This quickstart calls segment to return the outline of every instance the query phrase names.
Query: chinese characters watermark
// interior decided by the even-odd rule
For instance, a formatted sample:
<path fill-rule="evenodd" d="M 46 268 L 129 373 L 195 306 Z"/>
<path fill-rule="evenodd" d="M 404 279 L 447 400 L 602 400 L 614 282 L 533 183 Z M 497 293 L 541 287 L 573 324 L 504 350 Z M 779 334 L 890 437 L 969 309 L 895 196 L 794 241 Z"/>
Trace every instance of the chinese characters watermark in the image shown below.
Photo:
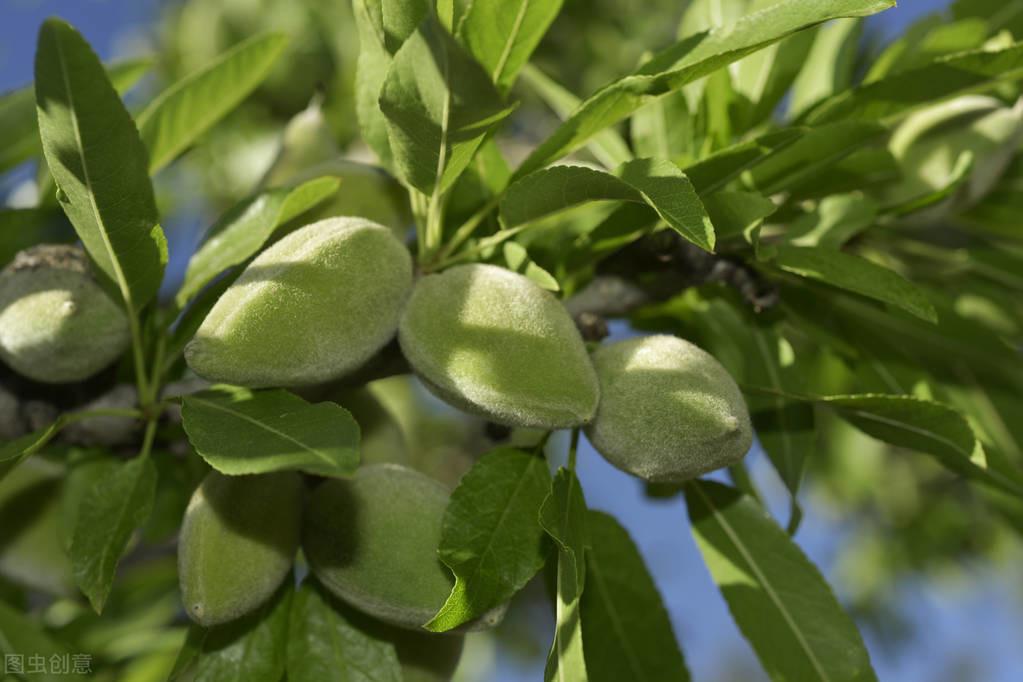
<path fill-rule="evenodd" d="M 17 674 L 22 675 L 44 674 L 49 675 L 89 675 L 92 671 L 92 656 L 88 654 L 75 653 L 55 654 L 48 656 L 38 654 L 4 654 L 3 671 L 5 675 Z"/>

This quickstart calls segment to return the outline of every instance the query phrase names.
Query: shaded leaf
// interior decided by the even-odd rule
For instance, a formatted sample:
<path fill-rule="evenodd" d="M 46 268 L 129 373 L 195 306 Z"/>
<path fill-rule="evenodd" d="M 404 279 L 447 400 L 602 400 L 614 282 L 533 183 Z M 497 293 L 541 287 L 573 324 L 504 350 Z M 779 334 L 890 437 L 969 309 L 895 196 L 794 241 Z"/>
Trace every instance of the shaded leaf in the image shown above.
<path fill-rule="evenodd" d="M 64 223 L 59 213 L 46 209 L 29 208 L 25 209 L 0 209 L 0 267 L 6 265 L 20 251 L 40 243 L 68 242 L 73 236 L 72 231 L 62 229 Z"/>
<path fill-rule="evenodd" d="M 147 155 L 134 124 L 99 61 L 87 43 L 69 24 L 57 19 L 48 19 L 40 29 L 36 60 L 36 95 L 40 134 L 48 166 L 60 190 L 63 207 L 101 276 L 114 291 L 118 291 L 132 314 L 147 304 L 157 293 L 167 259 L 166 241 L 158 222 L 158 215 L 147 169 Z"/>
<path fill-rule="evenodd" d="M 717 238 L 722 239 L 742 235 L 749 230 L 758 226 L 776 211 L 776 206 L 771 200 L 757 193 L 723 190 L 703 197 L 703 202 L 714 228 Z"/>
<path fill-rule="evenodd" d="M 247 389 L 223 386 L 182 398 L 182 418 L 184 428 L 193 447 L 214 468 L 227 475 L 243 475 L 285 470 L 300 470 L 310 474 L 334 477 L 346 477 L 353 474 L 359 463 L 359 428 L 353 417 L 344 408 L 329 402 L 310 404 L 289 392 L 279 389 L 253 392 Z"/>
<path fill-rule="evenodd" d="M 752 499 L 729 487 L 710 482 L 695 481 L 686 486 L 686 499 L 693 533 L 709 570 L 728 604 L 734 620 L 752 646 L 772 680 L 830 680 L 847 682 L 876 680 L 867 651 L 853 622 L 845 613 L 820 573 L 793 542 Z"/>
<path fill-rule="evenodd" d="M 524 275 L 539 286 L 550 291 L 559 291 L 560 287 L 557 280 L 548 272 L 532 261 L 524 247 L 516 242 L 509 241 L 502 244 L 502 250 L 506 267 L 511 270 Z"/>
<path fill-rule="evenodd" d="M 27 458 L 40 451 L 58 433 L 64 422 L 59 418 L 48 426 L 0 445 L 0 482 L 4 479 L 11 471 Z"/>
<path fill-rule="evenodd" d="M 98 480 L 84 497 L 80 504 L 70 549 L 75 580 L 97 613 L 101 612 L 112 587 L 116 569 L 132 535 L 150 515 L 156 491 L 156 470 L 149 456 L 140 456 L 122 464 L 108 476 Z"/>
<path fill-rule="evenodd" d="M 526 584 L 543 566 L 545 559 L 544 532 L 537 520 L 540 508 L 550 490 L 551 480 L 545 462 L 541 457 L 515 449 L 501 448 L 484 455 L 463 477 L 453 493 L 444 517 L 439 553 L 441 561 L 455 573 L 456 582 L 449 597 L 435 617 L 423 627 L 436 632 L 449 630 L 476 618 L 506 601 Z"/>
<path fill-rule="evenodd" d="M 684 171 L 700 194 L 712 193 L 723 188 L 742 173 L 760 164 L 798 140 L 806 133 L 803 129 L 787 128 L 744 142 L 739 143 L 716 152 L 685 168 Z"/>
<path fill-rule="evenodd" d="M 195 142 L 203 134 L 231 111 L 263 81 L 287 44 L 287 38 L 280 34 L 265 34 L 252 37 L 229 50 L 205 67 L 172 85 L 148 105 L 138 117 L 139 132 L 149 152 L 149 170 L 154 173 L 168 164 Z"/>
<path fill-rule="evenodd" d="M 592 682 L 683 682 L 689 679 L 688 671 L 660 596 L 642 558 L 625 529 L 611 516 L 601 512 L 589 511 L 586 521 L 587 534 L 590 542 L 586 556 L 586 588 L 582 594 L 580 615 L 587 671 Z"/>
<path fill-rule="evenodd" d="M 14 607 L 0 600 L 0 653 L 21 659 L 22 664 L 29 655 L 43 656 L 48 663 L 50 656 L 70 656 L 70 651 L 65 645 L 54 640 L 41 626 Z M 50 681 L 51 680 L 66 680 L 69 676 L 47 669 L 42 672 L 32 674 L 25 679 Z M 8 665 L 5 658 L 5 671 L 13 671 L 13 665 Z M 5 679 L 16 679 L 13 674 L 8 678 L 5 672 Z M 26 664 L 23 669 L 30 670 Z"/>

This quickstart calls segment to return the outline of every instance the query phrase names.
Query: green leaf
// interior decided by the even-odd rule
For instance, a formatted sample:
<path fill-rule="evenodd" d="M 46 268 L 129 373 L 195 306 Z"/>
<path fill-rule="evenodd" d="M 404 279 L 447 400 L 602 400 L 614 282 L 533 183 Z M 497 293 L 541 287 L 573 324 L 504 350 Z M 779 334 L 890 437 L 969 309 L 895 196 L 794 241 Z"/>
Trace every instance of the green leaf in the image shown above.
<path fill-rule="evenodd" d="M 0 149 L 0 173 L 3 173 L 37 155 L 41 152 L 33 85 L 5 93 L 0 98 L 0 128 L 3 132 L 4 143 Z M 107 68 L 107 74 L 115 88 L 121 94 L 130 89 L 148 70 L 151 64 L 150 59 L 134 59 L 110 64 Z"/>
<path fill-rule="evenodd" d="M 844 91 L 826 100 L 809 112 L 805 120 L 813 126 L 840 120 L 853 120 L 889 122 L 920 106 L 933 104 L 961 93 L 977 90 L 997 81 L 1018 79 L 1023 76 L 1023 44 L 1017 43 L 1004 49 L 996 50 L 982 49 L 937 59 L 930 64 Z"/>
<path fill-rule="evenodd" d="M 370 146 L 382 163 L 390 163 L 391 159 L 386 120 L 379 107 L 380 93 L 393 56 L 386 48 L 380 0 L 353 0 L 353 11 L 359 38 L 359 49 L 356 67 L 355 87 L 356 91 L 356 112 L 363 140 Z"/>
<path fill-rule="evenodd" d="M 607 85 L 582 103 L 572 116 L 529 156 L 515 173 L 518 178 L 543 167 L 578 148 L 594 134 L 623 119 L 653 98 L 673 91 L 776 42 L 795 32 L 837 17 L 867 16 L 894 6 L 893 0 L 822 0 L 808 4 L 803 0 L 782 0 L 762 11 L 746 15 L 730 26 L 717 28 L 689 37 L 660 53 L 631 75 Z"/>
<path fill-rule="evenodd" d="M 205 67 L 172 85 L 148 105 L 138 118 L 139 132 L 149 151 L 149 171 L 155 173 L 176 158 L 208 130 L 231 111 L 263 81 L 287 44 L 287 38 L 280 34 L 265 34 L 252 37 L 229 50 Z"/>
<path fill-rule="evenodd" d="M 895 272 L 860 257 L 834 250 L 822 248 L 779 245 L 774 263 L 782 270 L 840 288 L 886 303 L 903 310 L 925 321 L 937 322 L 937 313 L 924 292 Z"/>
<path fill-rule="evenodd" d="M 564 0 L 472 0 L 459 25 L 458 36 L 470 52 L 484 68 L 502 93 L 506 93 L 512 86 L 520 70 L 526 63 L 548 28 L 560 11 Z"/>
<path fill-rule="evenodd" d="M 898 38 L 890 43 L 874 61 L 864 79 L 864 83 L 873 82 L 896 73 L 923 66 L 942 56 L 979 49 L 988 38 L 989 30 L 987 19 L 973 18 L 951 22 L 939 13 L 932 13 L 923 17 L 912 25 Z"/>
<path fill-rule="evenodd" d="M 157 293 L 167 259 L 166 239 L 158 223 L 158 214 L 147 170 L 147 155 L 136 128 L 99 61 L 87 43 L 69 24 L 57 19 L 48 19 L 40 29 L 36 60 L 36 97 L 40 133 L 46 159 L 60 192 L 63 207 L 101 276 L 120 293 L 132 314 L 147 304 Z"/>
<path fill-rule="evenodd" d="M 26 459 L 39 451 L 49 442 L 53 439 L 63 425 L 63 420 L 59 418 L 48 426 L 0 445 L 0 482 L 4 479 L 13 469 Z"/>
<path fill-rule="evenodd" d="M 872 199 L 857 193 L 828 196 L 819 203 L 813 211 L 792 222 L 786 236 L 788 241 L 797 246 L 817 246 L 825 248 L 839 249 L 849 240 L 873 225 L 877 217 L 878 207 Z"/>
<path fill-rule="evenodd" d="M 293 579 L 289 576 L 273 598 L 251 614 L 223 625 L 205 629 L 193 624 L 189 630 L 188 637 L 169 677 L 169 681 L 194 682 L 234 682 L 242 679 L 248 682 L 280 682 L 286 670 L 289 619 L 294 588 Z"/>
<path fill-rule="evenodd" d="M 765 219 L 774 213 L 778 209 L 771 200 L 757 193 L 723 190 L 703 197 L 703 202 L 712 223 L 717 237 L 722 239 L 744 234 L 749 230 L 760 226 Z"/>
<path fill-rule="evenodd" d="M 397 168 L 408 184 L 427 194 L 446 191 L 464 170 L 489 131 L 513 110 L 504 104 L 488 75 L 433 17 L 428 17 L 398 50 L 389 69 L 380 94 L 380 107 L 387 119 L 390 144 Z"/>
<path fill-rule="evenodd" d="M 554 479 L 551 490 L 540 509 L 539 520 L 546 533 L 556 542 L 558 549 L 556 611 L 556 631 L 545 669 L 545 682 L 586 682 L 587 678 L 579 613 L 579 602 L 585 586 L 585 547 L 587 543 L 586 526 L 586 504 L 578 479 L 572 471 L 561 467 Z"/>
<path fill-rule="evenodd" d="M 139 456 L 121 465 L 108 476 L 96 482 L 83 499 L 80 505 L 70 550 L 75 580 L 97 613 L 101 612 L 111 589 L 117 566 L 133 533 L 148 517 L 153 505 L 156 489 L 156 470 L 149 456 Z"/>
<path fill-rule="evenodd" d="M 243 475 L 295 469 L 315 475 L 334 477 L 349 477 L 359 465 L 359 428 L 353 417 L 344 408 L 329 402 L 310 404 L 289 392 L 279 389 L 255 392 L 242 388 L 222 386 L 209 391 L 184 397 L 182 412 L 183 426 L 193 447 L 214 468 L 227 475 Z"/>
<path fill-rule="evenodd" d="M 587 534 L 590 542 L 586 556 L 586 588 L 582 593 L 580 614 L 586 666 L 590 682 L 643 682 L 688 681 L 689 674 L 659 593 L 640 554 L 625 529 L 611 516 L 601 512 L 589 511 L 586 521 Z"/>
<path fill-rule="evenodd" d="M 685 167 L 684 171 L 698 192 L 702 195 L 720 190 L 743 173 L 757 166 L 797 141 L 806 133 L 803 129 L 787 128 L 744 142 L 738 143 L 714 153 L 689 166 Z"/>
<path fill-rule="evenodd" d="M 826 680 L 849 682 L 876 680 L 867 651 L 853 622 L 845 613 L 822 576 L 797 546 L 752 499 L 729 487 L 714 483 L 699 481 L 686 485 L 686 497 L 693 533 L 709 570 L 729 606 L 734 620 L 756 652 L 771 680 Z"/>
<path fill-rule="evenodd" d="M 690 158 L 694 153 L 694 136 L 691 123 L 691 115 L 684 93 L 676 92 L 653 101 L 637 110 L 631 119 L 630 136 L 637 155 L 643 157 L 666 159 L 678 163 Z M 610 131 L 605 131 L 597 134 L 594 139 L 598 139 Z"/>
<path fill-rule="evenodd" d="M 565 120 L 578 108 L 581 100 L 567 89 L 555 81 L 533 65 L 527 63 L 522 72 L 523 82 L 539 96 L 554 112 L 560 119 Z M 614 129 L 608 128 L 595 134 L 587 144 L 587 148 L 599 162 L 607 168 L 614 168 L 632 159 L 632 154 L 627 143 Z"/>
<path fill-rule="evenodd" d="M 374 637 L 351 622 L 334 605 L 331 598 L 316 581 L 307 578 L 293 597 L 287 643 L 287 679 L 291 682 L 322 682 L 326 680 L 339 680 L 355 682 L 402 682 L 403 676 L 395 649 L 391 643 Z"/>
<path fill-rule="evenodd" d="M 803 68 L 793 85 L 791 99 L 788 107 L 789 117 L 795 117 L 819 101 L 845 90 L 851 85 L 863 22 L 858 18 L 837 20 L 821 27 L 817 32 L 810 53 L 806 57 Z"/>
<path fill-rule="evenodd" d="M 673 164 L 664 160 L 636 159 L 617 168 L 616 175 L 581 166 L 555 166 L 533 173 L 513 184 L 508 190 L 500 206 L 501 218 L 506 227 L 513 228 L 588 201 L 609 200 L 630 201 L 648 204 L 674 230 L 701 248 L 712 252 L 715 240 L 713 226 L 699 197 L 687 177 Z"/>
<path fill-rule="evenodd" d="M 61 214 L 52 210 L 33 208 L 26 209 L 0 209 L 0 268 L 11 261 L 18 252 L 40 243 L 68 242 L 73 233 L 62 228 L 64 224 Z"/>
<path fill-rule="evenodd" d="M 293 188 L 277 188 L 262 192 L 239 203 L 231 209 L 212 226 L 206 239 L 190 260 L 183 283 L 174 300 L 181 308 L 221 272 L 248 259 L 262 247 L 278 227 L 316 206 L 335 194 L 341 181 L 332 177 L 322 177 L 311 180 Z"/>
<path fill-rule="evenodd" d="M 526 248 L 514 241 L 507 241 L 502 246 L 502 254 L 507 268 L 524 275 L 542 288 L 556 292 L 560 290 L 559 282 L 549 273 L 530 259 Z"/>
<path fill-rule="evenodd" d="M 70 651 L 65 645 L 54 640 L 41 626 L 18 610 L 0 600 L 0 654 L 22 657 L 22 663 L 29 654 L 43 656 L 48 663 L 50 656 L 70 656 Z M 8 666 L 5 659 L 5 680 L 26 679 L 36 681 L 67 680 L 68 676 L 50 670 L 46 667 L 47 672 L 29 675 L 24 678 L 14 676 L 6 677 L 6 671 L 11 670 L 13 666 Z M 26 664 L 25 670 L 30 670 Z"/>
<path fill-rule="evenodd" d="M 545 563 L 544 533 L 537 520 L 540 508 L 550 490 L 551 480 L 544 458 L 518 450 L 501 447 L 485 455 L 466 473 L 453 493 L 444 517 L 439 553 L 441 561 L 455 573 L 456 582 L 446 602 L 425 628 L 436 632 L 447 631 L 474 619 L 506 601 L 526 584 Z"/>

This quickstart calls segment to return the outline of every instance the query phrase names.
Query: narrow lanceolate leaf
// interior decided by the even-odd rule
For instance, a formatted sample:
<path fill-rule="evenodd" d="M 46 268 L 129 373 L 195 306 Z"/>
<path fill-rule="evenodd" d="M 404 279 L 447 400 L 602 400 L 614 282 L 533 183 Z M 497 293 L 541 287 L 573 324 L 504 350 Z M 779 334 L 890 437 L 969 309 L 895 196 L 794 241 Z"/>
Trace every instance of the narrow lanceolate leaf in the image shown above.
<path fill-rule="evenodd" d="M 41 450 L 58 432 L 63 425 L 63 421 L 58 418 L 55 422 L 41 429 L 4 443 L 0 447 L 0 482 L 4 479 L 13 469 L 26 459 Z"/>
<path fill-rule="evenodd" d="M 804 130 L 796 128 L 786 128 L 748 141 L 742 142 L 718 151 L 683 169 L 700 195 L 721 190 L 745 171 L 756 167 L 796 142 L 805 134 Z"/>
<path fill-rule="evenodd" d="M 798 115 L 812 105 L 849 87 L 852 78 L 863 25 L 862 19 L 840 19 L 817 30 L 810 53 L 806 57 L 803 68 L 793 85 L 789 111 L 790 115 Z"/>
<path fill-rule="evenodd" d="M 1023 494 L 1023 483 L 988 467 L 983 447 L 966 419 L 957 411 L 943 404 L 904 395 L 866 395 L 830 396 L 821 399 L 822 403 L 835 410 L 841 417 L 872 437 L 890 444 L 931 455 L 952 471 L 1017 495 Z"/>
<path fill-rule="evenodd" d="M 689 674 L 659 593 L 640 554 L 625 529 L 611 516 L 601 512 L 589 511 L 586 521 L 586 530 L 589 541 L 586 556 L 586 583 L 581 600 L 581 625 L 587 671 L 591 682 L 686 682 Z"/>
<path fill-rule="evenodd" d="M 777 248 L 776 265 L 782 270 L 840 288 L 892 305 L 926 321 L 937 322 L 937 313 L 924 292 L 895 272 L 860 257 L 827 248 L 782 245 Z"/>
<path fill-rule="evenodd" d="M 543 566 L 545 559 L 544 532 L 537 521 L 540 508 L 550 490 L 551 479 L 544 460 L 536 455 L 514 449 L 500 448 L 482 457 L 463 478 L 453 493 L 444 518 L 439 553 L 441 561 L 453 570 L 456 582 L 445 604 L 425 628 L 437 632 L 449 630 L 476 618 L 506 601 L 526 584 Z"/>
<path fill-rule="evenodd" d="M 775 681 L 816 680 L 827 682 L 864 682 L 876 680 L 867 651 L 853 622 L 843 610 L 819 571 L 755 501 L 736 490 L 716 483 L 697 481 L 686 486 L 686 497 L 692 530 L 710 573 L 728 604 L 734 620 L 753 647 L 769 676 Z"/>
<path fill-rule="evenodd" d="M 36 97 L 40 134 L 47 163 L 59 190 L 63 207 L 99 272 L 133 312 L 141 309 L 157 294 L 167 257 L 166 239 L 158 223 L 158 214 L 149 177 L 146 151 L 131 118 L 98 59 L 84 39 L 69 24 L 57 19 L 48 19 L 40 29 L 36 60 Z"/>
<path fill-rule="evenodd" d="M 475 0 L 469 4 L 458 28 L 458 35 L 469 51 L 484 68 L 501 92 L 507 92 L 561 8 L 564 0 Z"/>
<path fill-rule="evenodd" d="M 714 230 L 707 212 L 688 178 L 672 162 L 650 159 L 635 159 L 620 166 L 613 174 L 581 166 L 554 166 L 531 174 L 511 185 L 500 205 L 502 223 L 509 229 L 553 214 L 582 203 L 602 200 L 639 202 L 649 205 L 672 228 L 688 240 L 706 250 L 712 251 L 715 243 Z"/>
<path fill-rule="evenodd" d="M 255 392 L 241 388 L 223 386 L 183 398 L 182 418 L 184 428 L 193 447 L 214 468 L 227 475 L 255 474 L 283 470 L 300 470 L 314 475 L 344 477 L 351 475 L 359 465 L 359 428 L 351 414 L 338 405 L 328 402 L 310 404 L 289 392 L 279 389 Z"/>
<path fill-rule="evenodd" d="M 287 679 L 291 682 L 321 682 L 325 680 L 341 680 L 347 682 L 401 682 L 403 678 L 401 668 L 393 645 L 356 626 L 317 582 L 308 578 L 293 596 L 287 640 Z"/>
<path fill-rule="evenodd" d="M 550 291 L 560 291 L 558 280 L 537 264 L 530 258 L 526 249 L 522 245 L 509 240 L 502 245 L 502 253 L 506 267 L 510 270 L 522 274 L 539 286 Z"/>
<path fill-rule="evenodd" d="M 489 76 L 432 16 L 423 21 L 394 56 L 380 94 L 380 107 L 387 119 L 390 146 L 397 169 L 407 183 L 426 194 L 446 191 L 466 167 L 487 133 L 512 111 L 503 102 Z"/>
<path fill-rule="evenodd" d="M 840 93 L 826 100 L 810 111 L 806 117 L 807 124 L 816 125 L 841 120 L 891 121 L 921 106 L 933 104 L 937 101 L 982 88 L 1000 80 L 1014 80 L 1023 77 L 1023 43 L 1017 43 L 1000 50 L 981 49 L 940 58 L 927 65 L 899 73 Z"/>
<path fill-rule="evenodd" d="M 577 96 L 532 65 L 526 63 L 522 72 L 523 81 L 549 106 L 560 119 L 566 120 L 582 102 Z M 615 129 L 609 128 L 596 133 L 589 141 L 586 147 L 600 163 L 609 169 L 616 167 L 634 158 L 628 145 Z"/>
<path fill-rule="evenodd" d="M 70 552 L 75 580 L 96 611 L 101 612 L 111 589 L 117 565 L 133 533 L 149 517 L 156 491 L 156 469 L 148 455 L 131 460 L 121 465 L 107 477 L 100 479 L 86 494 L 80 505 L 71 545 Z"/>
<path fill-rule="evenodd" d="M 587 678 L 579 613 L 581 596 L 585 585 L 585 547 L 587 543 L 586 526 L 586 503 L 577 477 L 572 471 L 562 468 L 555 477 L 550 493 L 541 507 L 539 522 L 558 547 L 556 612 L 556 631 L 545 669 L 545 682 L 585 682 Z"/>
<path fill-rule="evenodd" d="M 0 95 L 0 128 L 3 132 L 3 144 L 0 148 L 0 174 L 41 153 L 38 127 L 34 91 L 32 85 Z M 149 68 L 151 63 L 149 59 L 133 59 L 108 65 L 107 72 L 111 82 L 117 91 L 122 94 L 133 86 L 145 73 Z"/>
<path fill-rule="evenodd" d="M 543 167 L 579 147 L 597 132 L 623 119 L 653 98 L 673 91 L 776 42 L 795 32 L 834 18 L 870 15 L 894 6 L 894 0 L 823 0 L 809 4 L 803 0 L 782 0 L 759 12 L 748 14 L 732 25 L 688 37 L 659 54 L 631 75 L 607 85 L 585 101 L 554 134 L 531 154 L 515 174 L 519 177 Z"/>
<path fill-rule="evenodd" d="M 267 34 L 250 38 L 217 58 L 213 63 L 175 83 L 157 97 L 137 118 L 141 136 L 149 151 L 149 169 L 154 173 L 165 166 L 189 147 L 204 133 L 236 107 L 244 98 L 262 82 L 286 45 L 288 38 L 279 34 Z"/>
<path fill-rule="evenodd" d="M 289 576 L 273 598 L 261 606 L 253 613 L 226 624 L 205 629 L 193 623 L 168 679 L 172 682 L 232 682 L 243 679 L 247 682 L 280 682 L 286 672 L 289 621 L 294 590 L 293 579 Z"/>
<path fill-rule="evenodd" d="M 314 179 L 293 188 L 277 188 L 262 192 L 241 202 L 231 209 L 212 227 L 206 240 L 190 260 L 183 283 L 175 299 L 178 306 L 182 307 L 223 270 L 243 262 L 258 251 L 278 227 L 324 201 L 336 192 L 340 184 L 338 178 L 324 177 Z"/>

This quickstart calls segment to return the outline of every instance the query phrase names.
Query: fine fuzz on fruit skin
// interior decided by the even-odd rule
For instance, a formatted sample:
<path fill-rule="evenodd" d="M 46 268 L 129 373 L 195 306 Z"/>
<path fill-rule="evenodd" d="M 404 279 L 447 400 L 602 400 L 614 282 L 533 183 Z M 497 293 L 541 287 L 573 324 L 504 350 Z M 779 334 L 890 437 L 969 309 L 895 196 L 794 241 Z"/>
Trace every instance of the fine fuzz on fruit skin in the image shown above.
<path fill-rule="evenodd" d="M 378 464 L 361 468 L 351 480 L 333 479 L 320 485 L 309 500 L 303 534 L 303 548 L 314 574 L 331 593 L 362 612 L 395 626 L 416 629 L 429 620 L 446 601 L 454 582 L 453 576 L 437 557 L 443 517 L 450 493 L 439 483 L 414 470 L 396 464 Z"/>
<path fill-rule="evenodd" d="M 199 624 L 207 627 L 236 619 L 254 610 L 271 597 L 290 571 L 300 538 L 303 484 L 300 476 L 294 472 L 228 477 L 214 471 L 207 475 L 191 499 L 182 524 L 178 554 L 178 566 L 181 594 L 188 615 Z"/>
<path fill-rule="evenodd" d="M 33 380 L 48 383 L 66 383 L 84 380 L 110 365 L 124 352 L 130 340 L 128 321 L 123 309 L 104 292 L 90 274 L 85 253 L 76 247 L 60 245 L 42 245 L 19 253 L 11 264 L 0 275 L 0 358 L 18 373 Z"/>
<path fill-rule="evenodd" d="M 399 338 L 403 352 L 417 374 L 442 399 L 463 410 L 508 425 L 549 429 L 574 427 L 592 419 L 599 397 L 598 383 L 583 342 L 569 314 L 558 300 L 522 275 L 492 265 L 474 264 L 454 267 L 442 273 L 423 277 L 416 285 L 401 320 Z"/>
<path fill-rule="evenodd" d="M 601 386 L 601 403 L 593 423 L 586 428 L 587 436 L 595 448 L 614 466 L 650 482 L 681 482 L 738 462 L 752 445 L 752 429 L 748 411 L 738 386 L 722 365 L 712 356 L 689 342 L 670 336 L 651 336 L 628 340 L 604 346 L 592 355 Z"/>
<path fill-rule="evenodd" d="M 249 387 L 310 385 L 338 378 L 360 367 L 393 337 L 403 305 L 411 287 L 411 255 L 386 227 L 359 218 L 332 218 L 308 225 L 288 235 L 261 253 L 218 300 L 184 352 L 189 366 L 203 378 Z"/>

